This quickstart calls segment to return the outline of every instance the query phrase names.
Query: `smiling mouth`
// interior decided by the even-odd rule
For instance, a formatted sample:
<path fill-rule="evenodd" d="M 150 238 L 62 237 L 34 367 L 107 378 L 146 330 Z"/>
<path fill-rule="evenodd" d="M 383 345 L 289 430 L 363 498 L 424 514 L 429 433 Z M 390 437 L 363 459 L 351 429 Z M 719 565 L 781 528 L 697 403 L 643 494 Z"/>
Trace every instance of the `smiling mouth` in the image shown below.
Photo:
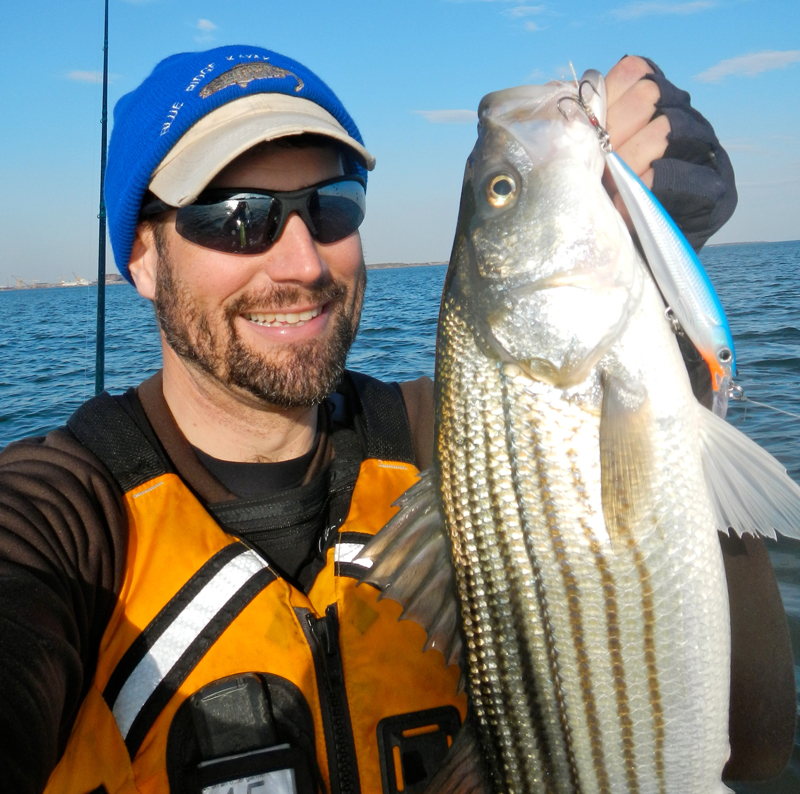
<path fill-rule="evenodd" d="M 299 327 L 304 325 L 321 314 L 323 310 L 323 306 L 319 306 L 312 309 L 301 312 L 281 312 L 271 313 L 245 312 L 242 316 L 249 321 L 267 327 Z"/>

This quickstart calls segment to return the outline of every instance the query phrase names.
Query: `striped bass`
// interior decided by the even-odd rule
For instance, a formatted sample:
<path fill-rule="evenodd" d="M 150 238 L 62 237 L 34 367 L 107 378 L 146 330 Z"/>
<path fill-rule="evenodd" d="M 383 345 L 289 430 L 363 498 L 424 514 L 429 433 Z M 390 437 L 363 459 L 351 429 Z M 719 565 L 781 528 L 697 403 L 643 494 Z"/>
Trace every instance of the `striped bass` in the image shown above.
<path fill-rule="evenodd" d="M 800 490 L 767 453 L 696 401 L 661 295 L 601 183 L 605 160 L 587 113 L 559 101 L 576 93 L 570 82 L 510 89 L 485 96 L 479 108 L 479 137 L 466 167 L 457 231 L 442 300 L 437 344 L 435 453 L 433 467 L 399 500 L 400 511 L 362 554 L 366 577 L 426 628 L 429 643 L 464 670 L 481 755 L 483 787 L 491 792 L 708 794 L 729 791 L 720 778 L 729 753 L 730 624 L 726 582 L 717 530 L 798 536 Z M 593 112 L 604 121 L 605 94 L 601 76 L 593 72 Z M 465 778 L 435 790 L 473 790 L 477 782 Z M 461 759 L 475 756 L 461 745 Z"/>

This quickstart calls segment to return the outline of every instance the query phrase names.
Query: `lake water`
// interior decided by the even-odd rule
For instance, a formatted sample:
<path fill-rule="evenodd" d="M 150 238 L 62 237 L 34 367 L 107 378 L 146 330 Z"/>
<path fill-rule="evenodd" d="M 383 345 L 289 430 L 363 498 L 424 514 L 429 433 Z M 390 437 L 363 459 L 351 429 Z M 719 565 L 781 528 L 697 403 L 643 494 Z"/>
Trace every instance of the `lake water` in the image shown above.
<path fill-rule="evenodd" d="M 795 415 L 789 416 L 759 407 L 732 404 L 728 418 L 779 458 L 796 481 L 800 481 L 800 242 L 710 247 L 701 255 L 728 314 L 736 345 L 740 383 L 749 397 Z M 0 447 L 25 436 L 44 433 L 61 424 L 94 390 L 95 291 L 92 287 L 0 292 Z M 349 367 L 383 378 L 403 381 L 424 374 L 433 375 L 436 326 L 445 266 L 370 271 L 360 334 L 349 358 Z M 160 349 L 152 309 L 129 286 L 112 286 L 107 289 L 106 389 L 119 392 L 153 374 L 160 367 Z M 782 540 L 768 545 L 788 614 L 795 658 L 800 661 L 800 543 Z M 796 794 L 800 789 L 800 741 L 789 768 L 778 780 L 756 786 L 736 786 L 738 793 Z"/>

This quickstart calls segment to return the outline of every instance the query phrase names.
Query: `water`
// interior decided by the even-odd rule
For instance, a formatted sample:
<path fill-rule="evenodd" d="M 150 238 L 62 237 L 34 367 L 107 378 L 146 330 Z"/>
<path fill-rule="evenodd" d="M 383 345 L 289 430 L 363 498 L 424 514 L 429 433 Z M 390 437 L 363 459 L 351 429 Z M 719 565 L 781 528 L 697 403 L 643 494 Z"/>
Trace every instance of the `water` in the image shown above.
<path fill-rule="evenodd" d="M 93 392 L 95 291 L 89 287 L 0 293 L 0 448 L 14 439 L 45 432 L 61 424 Z M 800 242 L 708 248 L 701 256 L 726 308 L 736 344 L 740 383 L 751 398 L 800 416 Z M 350 367 L 388 380 L 403 380 L 433 374 L 436 325 L 445 266 L 370 271 L 361 331 L 349 359 Z M 152 375 L 160 365 L 160 347 L 152 310 L 129 286 L 111 286 L 107 291 L 106 388 L 116 393 Z M 730 419 L 779 458 L 797 482 L 800 478 L 800 421 L 762 408 L 734 403 L 729 412 Z M 800 543 L 785 540 L 768 544 L 788 615 L 795 659 L 800 661 Z M 795 794 L 800 788 L 800 732 L 793 760 L 783 776 L 767 784 L 735 787 L 738 794 Z M 800 681 L 800 666 L 795 666 L 796 676 Z"/>

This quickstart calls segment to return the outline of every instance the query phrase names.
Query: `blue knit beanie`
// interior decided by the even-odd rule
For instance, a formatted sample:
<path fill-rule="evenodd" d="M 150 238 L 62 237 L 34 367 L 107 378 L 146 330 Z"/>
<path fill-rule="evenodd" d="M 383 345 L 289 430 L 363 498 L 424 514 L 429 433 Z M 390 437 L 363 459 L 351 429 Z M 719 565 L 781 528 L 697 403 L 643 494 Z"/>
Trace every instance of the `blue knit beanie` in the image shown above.
<path fill-rule="evenodd" d="M 357 127 L 339 100 L 326 84 L 302 64 L 272 51 L 254 46 L 229 45 L 202 52 L 179 53 L 162 60 L 140 86 L 120 99 L 114 108 L 114 125 L 109 147 L 104 190 L 110 236 L 117 267 L 122 275 L 132 283 L 128 265 L 142 200 L 155 169 L 186 132 L 199 120 L 224 104 L 252 94 L 278 93 L 310 100 L 333 116 L 351 138 L 364 145 Z M 346 169 L 367 176 L 363 164 L 354 156 Z"/>

